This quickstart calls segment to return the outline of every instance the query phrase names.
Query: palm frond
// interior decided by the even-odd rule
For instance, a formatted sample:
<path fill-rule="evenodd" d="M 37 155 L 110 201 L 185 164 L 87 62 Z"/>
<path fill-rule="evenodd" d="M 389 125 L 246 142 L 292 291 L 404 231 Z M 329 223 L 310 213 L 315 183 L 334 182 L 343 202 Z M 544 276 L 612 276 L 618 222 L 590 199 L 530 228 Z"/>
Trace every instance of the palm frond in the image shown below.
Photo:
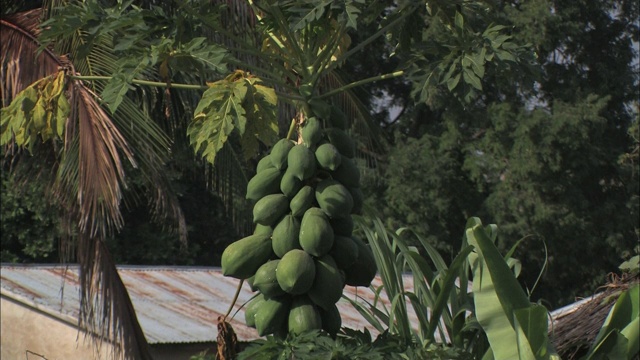
<path fill-rule="evenodd" d="M 78 120 L 77 129 L 74 121 L 68 121 L 67 133 L 70 138 L 78 136 L 79 140 L 78 151 L 78 184 L 77 201 L 80 209 L 79 228 L 82 233 L 86 233 L 93 237 L 103 238 L 108 234 L 118 230 L 123 224 L 120 208 L 122 197 L 121 185 L 124 181 L 124 172 L 121 153 L 135 166 L 135 161 L 129 145 L 111 119 L 96 101 L 96 96 L 80 82 L 74 81 L 72 85 L 72 108 L 76 113 L 72 113 L 72 119 Z"/>
<path fill-rule="evenodd" d="M 2 107 L 8 106 L 11 100 L 24 88 L 38 80 L 54 73 L 62 66 L 68 63 L 65 58 L 57 56 L 48 49 L 37 55 L 40 44 L 37 38 L 39 34 L 39 25 L 42 13 L 40 8 L 22 13 L 14 14 L 0 19 L 0 52 L 2 59 L 0 66 L 0 75 L 2 82 L 0 89 L 0 98 L 2 98 Z"/>
<path fill-rule="evenodd" d="M 89 237 L 78 241 L 78 248 L 80 271 L 81 297 L 89 300 L 81 303 L 79 322 L 79 327 L 86 330 L 96 339 L 108 339 L 115 345 L 104 350 L 101 342 L 96 342 L 96 358 L 104 355 L 115 358 L 148 360 L 152 359 L 147 341 L 138 322 L 132 302 L 124 285 L 116 270 L 116 266 L 111 257 L 105 243 L 101 240 Z M 86 235 L 81 233 L 81 237 Z"/>
<path fill-rule="evenodd" d="M 46 163 L 57 174 L 52 193 L 64 209 L 63 220 L 70 234 L 77 228 L 77 258 L 80 264 L 81 298 L 81 315 L 79 321 L 82 327 L 98 346 L 106 339 L 123 345 L 114 349 L 114 358 L 137 359 L 150 359 L 148 348 L 125 288 L 102 240 L 109 233 L 118 230 L 122 224 L 120 209 L 124 179 L 123 159 L 135 164 L 134 153 L 119 127 L 101 107 L 94 92 L 78 80 L 67 81 L 66 95 L 70 100 L 72 110 L 65 127 L 62 153 L 53 152 L 59 161 Z M 63 57 L 57 55 L 51 48 L 46 48 L 39 55 L 38 26 L 43 11 L 39 9 L 2 19 L 2 53 L 0 58 L 2 66 L 2 91 L 3 105 L 29 84 L 59 71 L 70 71 L 73 75 L 73 66 Z"/>

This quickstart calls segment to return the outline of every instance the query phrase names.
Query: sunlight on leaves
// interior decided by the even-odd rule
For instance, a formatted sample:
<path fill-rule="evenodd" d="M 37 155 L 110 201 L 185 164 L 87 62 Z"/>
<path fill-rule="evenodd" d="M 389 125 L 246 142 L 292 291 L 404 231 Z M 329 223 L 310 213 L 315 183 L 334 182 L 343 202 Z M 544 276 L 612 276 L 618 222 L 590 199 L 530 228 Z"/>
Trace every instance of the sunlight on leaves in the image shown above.
<path fill-rule="evenodd" d="M 246 160 L 258 154 L 259 142 L 269 146 L 277 141 L 278 135 L 278 127 L 276 115 L 276 109 L 277 98 L 274 90 L 261 84 L 261 79 L 240 70 L 238 70 L 225 78 L 215 82 L 209 83 L 209 89 L 205 91 L 195 111 L 194 119 L 189 126 L 187 133 L 196 153 L 200 152 L 207 161 L 214 165 L 217 155 L 234 131 L 240 136 L 240 141 Z"/>
<path fill-rule="evenodd" d="M 20 147 L 33 151 L 33 146 L 38 142 L 38 137 L 44 142 L 54 139 L 61 139 L 64 131 L 64 127 L 70 112 L 70 107 L 64 91 L 65 87 L 65 73 L 61 71 L 57 73 L 39 80 L 18 93 L 9 106 L 2 108 L 0 116 L 0 145 L 5 145 L 13 141 Z"/>

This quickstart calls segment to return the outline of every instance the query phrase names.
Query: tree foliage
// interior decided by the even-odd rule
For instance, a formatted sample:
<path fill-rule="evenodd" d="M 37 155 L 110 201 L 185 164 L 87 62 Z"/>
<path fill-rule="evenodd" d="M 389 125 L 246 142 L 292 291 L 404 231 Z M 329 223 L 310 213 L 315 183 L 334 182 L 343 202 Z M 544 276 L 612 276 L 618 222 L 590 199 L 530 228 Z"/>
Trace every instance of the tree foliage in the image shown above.
<path fill-rule="evenodd" d="M 464 105 L 442 92 L 425 105 L 403 105 L 401 117 L 390 129 L 397 133 L 382 180 L 377 182 L 377 203 L 392 225 L 408 224 L 444 249 L 459 242 L 454 232 L 470 214 L 479 214 L 501 225 L 499 244 L 505 250 L 520 239 L 525 239 L 521 257 L 526 267 L 545 272 L 532 296 L 557 305 L 591 293 L 604 274 L 614 270 L 619 261 L 632 255 L 638 239 L 638 215 L 637 164 L 630 160 L 637 146 L 637 98 L 638 93 L 637 52 L 633 45 L 637 38 L 638 6 L 630 2 L 598 2 L 533 1 L 525 3 L 505 2 L 494 9 L 500 24 L 512 26 L 509 35 L 517 43 L 529 43 L 536 52 L 539 69 L 524 77 L 507 72 L 485 74 L 483 91 L 474 102 Z M 522 280 L 531 291 L 535 287 L 537 275 L 532 270 Z M 598 254 L 586 266 L 584 254 Z"/>

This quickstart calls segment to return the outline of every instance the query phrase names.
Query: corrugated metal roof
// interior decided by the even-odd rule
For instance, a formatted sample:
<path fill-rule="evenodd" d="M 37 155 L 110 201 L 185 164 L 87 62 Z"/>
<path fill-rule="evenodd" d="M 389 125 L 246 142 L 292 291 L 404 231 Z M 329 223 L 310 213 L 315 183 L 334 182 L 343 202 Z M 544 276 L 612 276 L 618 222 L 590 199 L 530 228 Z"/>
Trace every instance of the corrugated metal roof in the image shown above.
<path fill-rule="evenodd" d="M 148 342 L 152 344 L 165 343 L 210 342 L 217 338 L 217 318 L 226 313 L 236 291 L 238 280 L 222 276 L 220 268 L 190 267 L 119 266 L 118 271 L 130 295 L 140 323 Z M 79 309 L 78 266 L 50 265 L 13 265 L 3 264 L 0 273 L 2 294 L 76 325 Z M 338 304 L 343 321 L 343 326 L 361 330 L 366 327 L 375 335 L 376 333 L 347 300 L 341 299 Z M 231 323 L 240 341 L 252 340 L 259 337 L 255 329 L 247 327 L 244 323 L 244 309 L 240 309 Z M 345 287 L 345 294 L 351 299 L 373 303 L 374 293 L 368 288 Z M 232 314 L 254 295 L 245 282 Z M 413 291 L 412 276 L 406 276 L 404 282 L 407 290 Z M 389 300 L 382 292 L 381 302 L 388 308 Z M 417 325 L 418 321 L 414 312 L 410 311 L 411 322 Z M 377 277 L 373 283 L 376 287 L 382 283 Z"/>

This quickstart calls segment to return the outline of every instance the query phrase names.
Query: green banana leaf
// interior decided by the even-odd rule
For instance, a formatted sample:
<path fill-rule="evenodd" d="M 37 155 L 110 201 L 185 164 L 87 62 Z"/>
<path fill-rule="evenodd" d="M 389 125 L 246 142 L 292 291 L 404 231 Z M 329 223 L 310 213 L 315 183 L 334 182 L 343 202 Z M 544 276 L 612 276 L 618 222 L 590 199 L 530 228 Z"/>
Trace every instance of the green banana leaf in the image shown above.
<path fill-rule="evenodd" d="M 492 349 L 482 358 L 499 360 L 506 359 L 559 359 L 549 341 L 547 334 L 547 310 L 540 305 L 531 304 L 528 298 L 504 259 L 494 244 L 497 230 L 495 226 L 483 227 L 481 221 L 477 218 L 471 218 L 467 225 L 466 235 L 468 243 L 475 247 L 475 256 L 470 255 L 470 260 L 473 265 L 473 286 L 475 309 L 476 316 L 487 336 Z"/>
<path fill-rule="evenodd" d="M 639 353 L 640 349 L 640 285 L 637 285 L 621 293 L 608 315 L 589 352 L 585 357 L 586 360 L 597 359 L 631 359 Z"/>

